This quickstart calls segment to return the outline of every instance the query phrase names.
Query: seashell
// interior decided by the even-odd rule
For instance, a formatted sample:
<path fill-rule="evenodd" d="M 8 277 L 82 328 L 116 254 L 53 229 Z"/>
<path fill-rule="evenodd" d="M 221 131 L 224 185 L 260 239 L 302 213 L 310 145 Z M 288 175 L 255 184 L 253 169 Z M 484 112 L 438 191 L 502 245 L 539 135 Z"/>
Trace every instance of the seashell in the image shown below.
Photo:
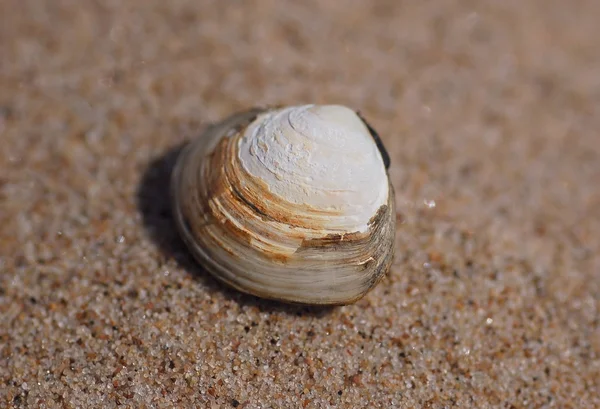
<path fill-rule="evenodd" d="M 172 206 L 178 231 L 195 258 L 216 278 L 241 291 L 261 297 L 294 303 L 329 305 L 352 303 L 365 295 L 388 272 L 393 256 L 395 229 L 395 210 L 393 189 L 387 171 L 389 158 L 375 131 L 356 113 L 347 107 L 335 105 L 305 105 L 279 108 L 253 109 L 236 114 L 213 126 L 184 149 L 177 160 L 172 176 Z"/>

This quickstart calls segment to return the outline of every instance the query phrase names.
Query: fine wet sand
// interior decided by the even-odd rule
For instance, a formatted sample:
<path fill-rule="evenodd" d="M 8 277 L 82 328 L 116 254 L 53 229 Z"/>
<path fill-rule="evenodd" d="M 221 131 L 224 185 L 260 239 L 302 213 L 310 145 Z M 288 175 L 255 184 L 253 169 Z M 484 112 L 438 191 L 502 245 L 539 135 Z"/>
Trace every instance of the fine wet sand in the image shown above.
<path fill-rule="evenodd" d="M 134 0 L 128 1 L 0 1 L 0 407 L 31 408 L 366 408 L 600 408 L 600 147 L 600 1 L 450 1 L 247 2 Z M 395 261 L 387 278 L 357 304 L 333 308 L 305 308 L 261 300 L 223 287 L 196 264 L 176 235 L 168 202 L 168 177 L 179 149 L 207 126 L 236 111 L 257 105 L 341 102 L 360 111 L 379 134 L 391 157 L 390 173 L 396 190 L 398 226 Z"/>

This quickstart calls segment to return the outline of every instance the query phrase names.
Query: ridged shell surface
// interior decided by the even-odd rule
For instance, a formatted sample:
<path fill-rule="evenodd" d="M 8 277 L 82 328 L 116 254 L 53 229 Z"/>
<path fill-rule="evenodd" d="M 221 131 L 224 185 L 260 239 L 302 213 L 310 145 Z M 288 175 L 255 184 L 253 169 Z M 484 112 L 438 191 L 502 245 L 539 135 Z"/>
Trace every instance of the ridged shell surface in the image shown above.
<path fill-rule="evenodd" d="M 345 304 L 359 299 L 382 278 L 391 264 L 395 231 L 395 217 L 393 192 L 378 144 L 366 123 L 352 109 L 335 105 L 306 105 L 273 109 L 256 109 L 236 114 L 209 129 L 182 152 L 172 176 L 172 192 L 175 221 L 185 242 L 197 259 L 217 278 L 238 289 L 261 297 L 306 304 Z"/>

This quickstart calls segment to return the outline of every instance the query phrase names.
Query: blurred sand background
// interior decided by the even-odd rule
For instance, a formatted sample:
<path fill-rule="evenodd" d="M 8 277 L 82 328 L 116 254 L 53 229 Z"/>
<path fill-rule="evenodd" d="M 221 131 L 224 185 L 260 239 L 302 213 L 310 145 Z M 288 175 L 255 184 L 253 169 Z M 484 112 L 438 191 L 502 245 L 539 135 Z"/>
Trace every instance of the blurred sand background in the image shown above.
<path fill-rule="evenodd" d="M 421 1 L 319 1 L 5 0 L 0 3 L 0 407 L 30 408 L 229 408 L 600 408 L 600 2 L 595 0 Z M 397 256 L 389 276 L 358 304 L 330 309 L 301 308 L 263 301 L 222 287 L 193 262 L 176 235 L 171 222 L 166 192 L 170 166 L 181 144 L 198 135 L 209 124 L 237 110 L 258 104 L 341 103 L 359 110 L 379 132 L 390 153 L 398 206 Z"/>

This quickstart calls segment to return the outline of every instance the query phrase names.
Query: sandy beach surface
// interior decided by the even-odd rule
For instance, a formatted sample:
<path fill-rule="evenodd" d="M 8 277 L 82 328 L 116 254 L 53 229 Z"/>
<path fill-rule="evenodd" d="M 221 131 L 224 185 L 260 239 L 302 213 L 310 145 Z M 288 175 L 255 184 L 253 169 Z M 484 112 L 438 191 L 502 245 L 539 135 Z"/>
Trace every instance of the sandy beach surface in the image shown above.
<path fill-rule="evenodd" d="M 414 1 L 319 1 L 5 0 L 0 2 L 0 408 L 552 408 L 591 409 L 600 407 L 600 24 L 599 0 Z M 248 296 L 222 286 L 194 262 L 174 231 L 168 200 L 168 177 L 179 148 L 209 125 L 238 110 L 261 104 L 340 103 L 359 110 L 379 133 L 390 154 L 398 220 L 395 261 L 388 276 L 357 304 L 334 308 L 288 306 Z"/>

